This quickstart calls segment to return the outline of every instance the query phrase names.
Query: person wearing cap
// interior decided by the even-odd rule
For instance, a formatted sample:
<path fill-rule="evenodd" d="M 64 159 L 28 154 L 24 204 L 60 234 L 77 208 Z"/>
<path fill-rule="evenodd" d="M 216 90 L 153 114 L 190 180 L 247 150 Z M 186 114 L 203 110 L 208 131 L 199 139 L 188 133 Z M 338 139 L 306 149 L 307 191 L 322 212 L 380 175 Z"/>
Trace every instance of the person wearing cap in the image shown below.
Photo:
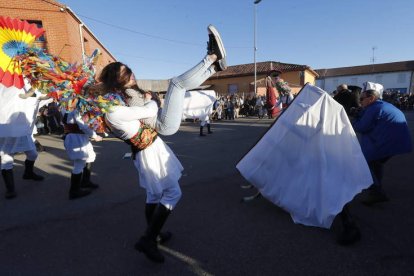
<path fill-rule="evenodd" d="M 353 122 L 353 128 L 359 135 L 361 148 L 370 168 L 374 183 L 368 190 L 368 197 L 362 201 L 364 204 L 369 205 L 389 200 L 382 187 L 383 169 L 386 162 L 395 155 L 411 152 L 412 148 L 410 133 L 408 127 L 404 114 L 397 108 L 391 104 L 381 100 L 379 91 L 375 90 L 366 90 L 360 95 L 361 109 Z"/>

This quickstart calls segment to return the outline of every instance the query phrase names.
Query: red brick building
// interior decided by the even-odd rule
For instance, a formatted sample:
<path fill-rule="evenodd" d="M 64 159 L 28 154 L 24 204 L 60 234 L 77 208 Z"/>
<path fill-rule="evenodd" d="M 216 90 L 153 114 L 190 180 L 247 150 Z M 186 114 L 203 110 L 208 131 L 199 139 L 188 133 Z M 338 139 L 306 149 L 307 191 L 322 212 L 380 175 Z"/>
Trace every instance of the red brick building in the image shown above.
<path fill-rule="evenodd" d="M 66 6 L 59 3 L 53 0 L 13 0 L 11 1 L 2 1 L 0 5 L 0 15 L 6 17 L 16 18 L 29 21 L 31 23 L 35 23 L 40 26 L 45 30 L 45 34 L 35 42 L 36 44 L 46 49 L 51 54 L 60 56 L 65 60 L 71 63 L 81 63 L 83 59 L 83 55 L 89 55 L 97 48 L 102 52 L 101 56 L 98 60 L 97 71 L 99 71 L 107 64 L 117 60 L 102 43 L 98 39 L 87 26 L 86 27 L 76 14 Z"/>

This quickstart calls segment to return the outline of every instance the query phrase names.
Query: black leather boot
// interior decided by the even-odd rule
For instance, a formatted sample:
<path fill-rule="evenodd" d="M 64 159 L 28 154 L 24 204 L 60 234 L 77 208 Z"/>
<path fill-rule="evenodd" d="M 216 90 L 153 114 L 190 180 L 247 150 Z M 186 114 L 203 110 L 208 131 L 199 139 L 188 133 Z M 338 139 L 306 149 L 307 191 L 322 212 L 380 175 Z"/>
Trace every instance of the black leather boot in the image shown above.
<path fill-rule="evenodd" d="M 148 225 L 150 224 L 153 214 L 158 204 L 156 203 L 146 203 L 145 208 L 145 213 L 147 224 Z M 172 237 L 172 233 L 168 231 L 164 231 L 166 232 L 160 232 L 157 237 L 156 240 L 158 243 L 163 244 L 170 240 Z"/>
<path fill-rule="evenodd" d="M 26 158 L 25 163 L 25 170 L 23 175 L 23 179 L 28 179 L 38 181 L 40 181 L 44 180 L 44 177 L 40 175 L 38 175 L 33 172 L 34 166 L 35 161 L 27 160 Z"/>
<path fill-rule="evenodd" d="M 42 146 L 38 140 L 35 140 L 34 142 L 36 147 L 36 151 L 38 152 L 42 152 L 46 150 L 45 149 L 43 145 Z"/>
<path fill-rule="evenodd" d="M 91 171 L 91 163 L 86 163 L 85 168 L 84 166 L 82 177 L 81 188 L 86 188 L 95 189 L 99 187 L 99 185 L 94 183 L 90 181 Z"/>
<path fill-rule="evenodd" d="M 345 205 L 343 209 L 337 216 L 338 221 L 338 225 L 336 231 L 336 238 L 337 242 L 341 245 L 349 245 L 354 243 L 360 240 L 361 236 L 360 230 L 359 229 L 354 220 L 350 214 L 349 210 L 347 205 Z"/>
<path fill-rule="evenodd" d="M 203 126 L 200 126 L 200 136 L 206 136 L 203 132 Z"/>
<path fill-rule="evenodd" d="M 81 183 L 82 173 L 78 174 L 73 174 L 72 172 L 71 177 L 71 184 L 69 194 L 69 199 L 75 199 L 83 197 L 88 195 L 92 192 L 89 190 L 85 190 L 81 189 Z"/>
<path fill-rule="evenodd" d="M 209 124 L 207 124 L 208 134 L 212 134 L 213 132 L 211 130 L 211 125 Z"/>
<path fill-rule="evenodd" d="M 362 199 L 362 203 L 367 206 L 370 206 L 377 203 L 386 202 L 390 200 L 388 197 L 379 185 L 374 184 L 370 186 L 364 194 L 365 197 Z"/>
<path fill-rule="evenodd" d="M 145 254 L 147 258 L 155 262 L 162 263 L 164 262 L 164 257 L 159 250 L 156 242 L 156 238 L 160 232 L 169 215 L 171 211 L 167 209 L 163 204 L 158 204 L 151 219 L 151 221 L 147 228 L 145 235 L 141 237 L 139 241 L 135 245 L 135 249 Z"/>
<path fill-rule="evenodd" d="M 7 169 L 2 169 L 1 172 L 5 183 L 6 189 L 5 198 L 7 199 L 11 199 L 16 197 L 17 195 L 15 191 L 14 179 L 13 175 L 13 171 L 12 169 L 6 170 Z"/>

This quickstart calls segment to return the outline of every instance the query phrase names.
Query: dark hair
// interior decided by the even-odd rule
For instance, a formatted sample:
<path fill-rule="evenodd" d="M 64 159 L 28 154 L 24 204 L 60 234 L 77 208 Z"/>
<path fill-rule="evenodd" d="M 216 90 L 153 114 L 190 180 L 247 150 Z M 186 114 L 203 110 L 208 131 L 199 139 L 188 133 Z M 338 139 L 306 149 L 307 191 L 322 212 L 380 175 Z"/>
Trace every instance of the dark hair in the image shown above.
<path fill-rule="evenodd" d="M 275 70 L 271 70 L 268 74 L 268 76 L 276 77 L 280 75 L 281 73 L 281 71 Z"/>
<path fill-rule="evenodd" d="M 126 87 L 133 73 L 131 69 L 126 65 L 120 62 L 113 62 L 104 67 L 98 79 L 104 86 L 106 91 L 117 92 L 123 93 L 123 97 L 130 98 L 125 92 L 126 89 L 129 88 L 136 90 L 142 94 L 146 92 L 137 86 L 139 85 L 134 85 L 131 87 Z"/>
<path fill-rule="evenodd" d="M 113 62 L 104 67 L 101 72 L 98 80 L 104 85 L 107 90 L 115 92 L 117 91 L 124 92 L 126 88 L 125 86 L 130 80 L 132 74 L 132 70 L 126 65 L 120 62 Z"/>
<path fill-rule="evenodd" d="M 121 93 L 124 98 L 129 98 L 131 97 L 124 91 L 129 88 L 136 90 L 142 94 L 146 92 L 137 86 L 139 85 L 134 85 L 131 87 L 126 87 L 130 80 L 133 73 L 131 69 L 126 65 L 120 62 L 113 62 L 104 67 L 100 74 L 98 79 L 106 92 L 104 93 L 111 92 L 116 92 Z"/>

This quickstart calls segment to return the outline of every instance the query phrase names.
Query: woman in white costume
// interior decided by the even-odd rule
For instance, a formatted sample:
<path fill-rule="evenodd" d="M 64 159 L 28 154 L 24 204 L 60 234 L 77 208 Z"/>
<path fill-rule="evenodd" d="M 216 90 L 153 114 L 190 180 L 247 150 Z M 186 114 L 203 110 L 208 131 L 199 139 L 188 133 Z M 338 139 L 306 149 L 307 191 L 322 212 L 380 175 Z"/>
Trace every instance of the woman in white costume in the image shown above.
<path fill-rule="evenodd" d="M 172 79 L 165 98 L 163 109 L 158 113 L 158 107 L 155 101 L 149 101 L 143 106 L 117 106 L 111 109 L 105 116 L 106 123 L 115 135 L 130 144 L 133 149 L 134 164 L 139 174 L 140 185 L 146 189 L 147 196 L 145 213 L 149 224 L 144 234 L 135 245 L 136 250 L 144 253 L 149 259 L 155 262 L 164 262 L 164 257 L 157 248 L 157 238 L 165 222 L 181 197 L 181 190 L 178 183 L 183 167 L 172 151 L 156 134 L 171 135 L 178 131 L 181 122 L 185 92 L 199 86 L 218 70 L 224 70 L 226 66 L 226 53 L 218 31 L 211 25 L 208 26 L 209 38 L 207 55 L 200 63 L 183 74 Z M 129 88 L 137 87 L 133 72 L 125 65 L 119 62 L 108 65 L 103 69 L 99 79 L 106 93 L 115 93 L 121 96 L 127 103 L 130 97 L 125 91 Z M 155 117 L 152 125 L 141 120 Z"/>
<path fill-rule="evenodd" d="M 90 138 L 97 142 L 102 141 L 102 137 L 98 135 L 84 123 L 77 110 L 64 114 L 63 119 L 65 137 L 64 142 L 64 146 L 68 155 L 69 159 L 73 161 L 73 167 L 71 175 L 71 184 L 69 192 L 69 199 L 74 199 L 83 197 L 89 195 L 91 191 L 90 189 L 95 189 L 99 186 L 90 181 L 91 169 L 91 164 L 95 161 L 96 155 L 93 149 L 93 147 L 89 139 Z"/>
<path fill-rule="evenodd" d="M 13 169 L 14 161 L 14 154 L 24 152 L 26 156 L 23 179 L 38 181 L 42 181 L 45 177 L 34 173 L 34 163 L 38 156 L 33 136 L 34 119 L 38 109 L 40 101 L 45 99 L 38 94 L 33 94 L 36 96 L 25 99 L 19 97 L 25 90 L 14 87 L 7 88 L 2 85 L 0 87 L 1 100 L 2 105 L 0 115 L 0 145 L 1 167 L 1 172 L 6 188 L 5 198 L 10 199 L 16 197 Z"/>

